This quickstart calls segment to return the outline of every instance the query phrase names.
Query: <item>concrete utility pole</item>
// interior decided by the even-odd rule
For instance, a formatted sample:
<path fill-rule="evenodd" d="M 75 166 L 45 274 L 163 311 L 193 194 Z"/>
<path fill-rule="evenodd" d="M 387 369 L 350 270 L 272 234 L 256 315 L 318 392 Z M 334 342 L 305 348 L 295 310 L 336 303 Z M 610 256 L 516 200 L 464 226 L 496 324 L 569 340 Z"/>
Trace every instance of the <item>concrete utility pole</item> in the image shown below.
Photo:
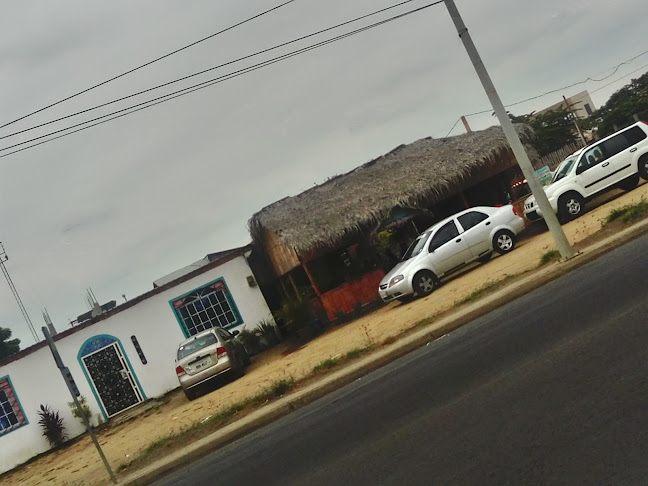
<path fill-rule="evenodd" d="M 118 481 L 105 455 L 93 430 L 88 418 L 85 413 L 78 400 L 80 393 L 76 384 L 69 370 L 63 363 L 53 339 L 47 326 L 43 326 L 41 329 L 53 356 L 55 362 L 61 373 L 71 395 L 77 411 L 79 415 L 82 419 L 88 433 L 92 440 L 107 471 L 113 484 L 118 484 Z"/>
<path fill-rule="evenodd" d="M 575 255 L 552 208 L 542 187 L 536 176 L 535 172 L 523 145 L 512 124 L 490 77 L 473 42 L 453 0 L 443 0 L 446 6 L 467 52 L 497 116 L 509 144 L 536 200 L 562 257 L 567 260 Z"/>

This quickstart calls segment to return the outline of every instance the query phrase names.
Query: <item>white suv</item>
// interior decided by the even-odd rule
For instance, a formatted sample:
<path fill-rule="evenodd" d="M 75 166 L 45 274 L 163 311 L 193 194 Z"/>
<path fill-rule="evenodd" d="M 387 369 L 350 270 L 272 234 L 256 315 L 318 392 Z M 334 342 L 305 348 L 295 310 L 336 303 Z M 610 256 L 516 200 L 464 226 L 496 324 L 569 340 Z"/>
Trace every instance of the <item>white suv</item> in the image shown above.
<path fill-rule="evenodd" d="M 561 163 L 554 174 L 551 184 L 544 188 L 550 203 L 562 223 L 567 222 L 581 215 L 584 211 L 585 202 L 607 190 L 619 187 L 625 190 L 631 190 L 637 186 L 640 176 L 648 181 L 648 122 L 638 122 L 630 126 L 577 151 Z M 532 195 L 525 202 L 524 214 L 530 221 L 539 221 L 542 216 L 535 199 Z"/>

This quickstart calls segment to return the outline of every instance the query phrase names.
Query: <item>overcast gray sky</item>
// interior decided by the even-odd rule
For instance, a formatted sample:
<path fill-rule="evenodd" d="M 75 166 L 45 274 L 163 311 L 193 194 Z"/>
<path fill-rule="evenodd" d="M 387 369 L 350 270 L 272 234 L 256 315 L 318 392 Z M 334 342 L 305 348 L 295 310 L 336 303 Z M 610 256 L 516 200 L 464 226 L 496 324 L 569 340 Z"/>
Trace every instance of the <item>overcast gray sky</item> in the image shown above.
<path fill-rule="evenodd" d="M 460 115 L 490 108 L 443 3 L 416 14 L 273 65 L 119 119 L 0 159 L 0 237 L 10 257 L 6 265 L 38 330 L 42 324 L 40 309 L 46 306 L 59 330 L 67 328 L 69 320 L 86 311 L 84 289 L 91 286 L 100 302 L 131 298 L 150 289 L 154 280 L 210 253 L 248 243 L 247 221 L 254 212 L 282 197 L 299 193 L 333 175 L 343 173 L 402 144 L 427 136 L 444 137 Z M 3 2 L 0 24 L 0 125 L 10 121 L 279 4 L 285 0 L 232 0 L 183 2 L 164 0 L 93 2 L 81 0 L 41 1 Z M 506 105 L 586 79 L 606 77 L 620 63 L 648 50 L 645 32 L 648 4 L 645 0 L 455 0 Z M 394 4 L 398 0 L 298 0 L 270 14 L 76 98 L 0 130 L 0 137 L 225 62 Z M 515 114 L 529 113 L 588 88 L 597 107 L 632 78 L 648 70 L 648 55 L 643 55 L 604 81 L 582 84 L 513 108 Z M 0 326 L 11 328 L 27 347 L 34 342 L 4 280 L 0 278 Z M 105 109 L 0 141 L 2 148 L 109 112 Z M 160 95 L 272 57 L 268 54 L 162 90 Z M 495 124 L 495 118 L 488 114 L 469 118 L 474 130 Z M 418 0 L 374 18 L 378 20 L 429 3 Z M 302 43 L 300 47 L 370 23 L 371 19 Z M 463 131 L 460 123 L 452 133 Z"/>

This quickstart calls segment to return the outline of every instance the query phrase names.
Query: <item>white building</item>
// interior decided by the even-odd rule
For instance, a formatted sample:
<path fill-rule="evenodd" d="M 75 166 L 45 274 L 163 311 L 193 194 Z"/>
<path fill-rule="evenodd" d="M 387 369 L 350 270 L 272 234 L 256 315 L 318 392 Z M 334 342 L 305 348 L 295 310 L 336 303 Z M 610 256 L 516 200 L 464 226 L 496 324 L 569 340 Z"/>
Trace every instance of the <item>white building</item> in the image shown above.
<path fill-rule="evenodd" d="M 537 116 L 552 111 L 568 108 L 572 110 L 576 117 L 583 119 L 589 117 L 596 109 L 588 91 L 586 90 L 574 95 L 550 106 L 536 112 L 532 115 Z"/>
<path fill-rule="evenodd" d="M 82 395 L 86 397 L 93 415 L 106 420 L 148 399 L 161 396 L 178 386 L 174 362 L 178 342 L 208 327 L 221 326 L 231 330 L 252 329 L 262 320 L 273 319 L 247 260 L 251 247 L 244 247 L 210 255 L 200 261 L 201 265 L 193 265 L 158 280 L 154 289 L 55 336 L 55 341 L 64 363 L 69 368 Z M 72 399 L 47 345 L 42 341 L 0 362 L 0 474 L 49 449 L 38 422 L 37 410 L 42 403 L 62 415 L 68 436 L 74 437 L 84 432 L 80 422 L 73 417 L 68 404 Z"/>

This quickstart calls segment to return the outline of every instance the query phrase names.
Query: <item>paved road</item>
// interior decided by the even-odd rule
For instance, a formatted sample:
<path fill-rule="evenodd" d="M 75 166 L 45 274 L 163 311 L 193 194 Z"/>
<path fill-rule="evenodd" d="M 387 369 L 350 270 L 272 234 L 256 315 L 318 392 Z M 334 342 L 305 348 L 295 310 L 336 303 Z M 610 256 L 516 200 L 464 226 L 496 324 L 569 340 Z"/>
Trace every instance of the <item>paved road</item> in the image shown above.
<path fill-rule="evenodd" d="M 159 481 L 157 485 L 435 485 L 648 485 L 648 237 L 642 237 L 562 278 L 454 332 L 259 431 Z"/>

